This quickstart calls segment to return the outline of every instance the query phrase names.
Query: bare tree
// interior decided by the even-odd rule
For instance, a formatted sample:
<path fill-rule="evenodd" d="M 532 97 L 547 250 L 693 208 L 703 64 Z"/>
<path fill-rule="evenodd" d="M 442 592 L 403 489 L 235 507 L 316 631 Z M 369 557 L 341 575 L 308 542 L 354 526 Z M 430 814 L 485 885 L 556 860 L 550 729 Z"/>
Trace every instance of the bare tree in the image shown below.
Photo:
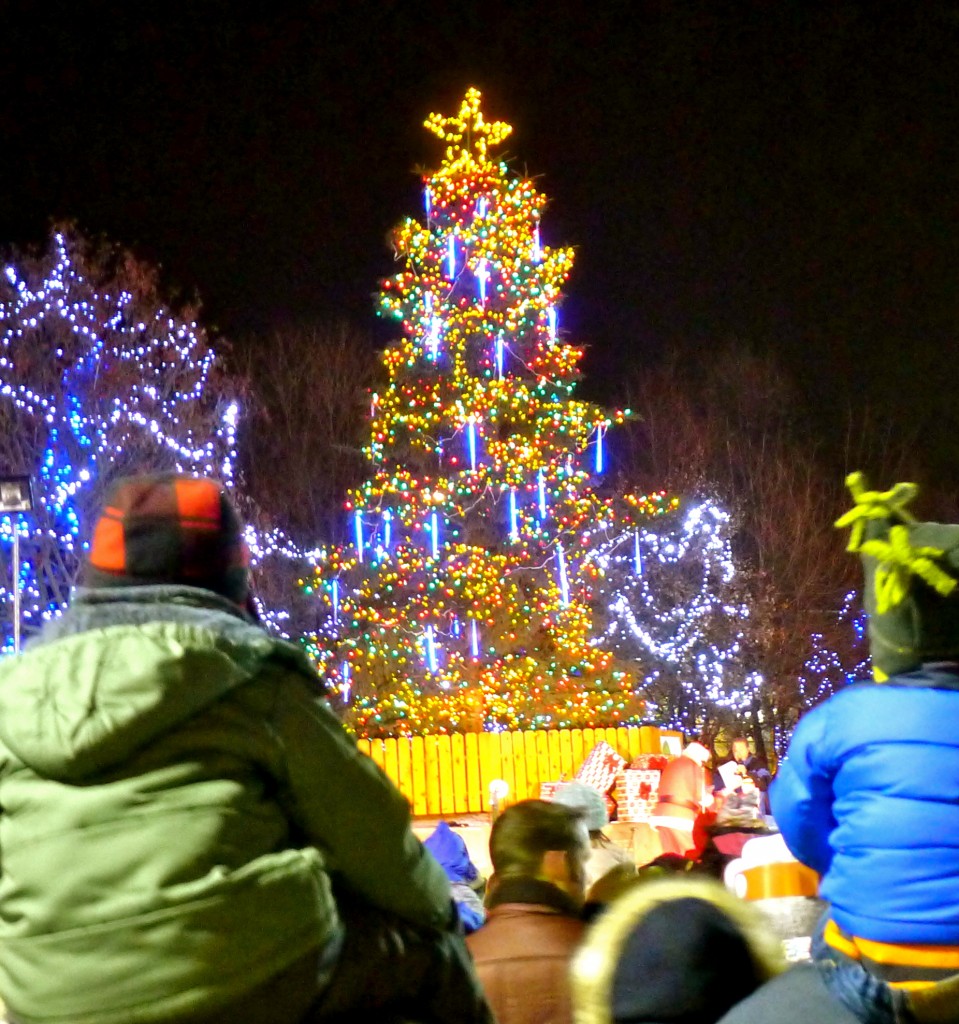
<path fill-rule="evenodd" d="M 641 417 L 628 428 L 621 450 L 621 472 L 631 484 L 714 497 L 734 515 L 733 550 L 746 590 L 751 616 L 744 627 L 743 656 L 766 680 L 746 720 L 754 727 L 757 740 L 786 733 L 811 701 L 822 698 L 841 680 L 843 667 L 861 661 L 861 651 L 846 612 L 845 596 L 859 584 L 859 571 L 831 524 L 848 504 L 843 485 L 844 466 L 873 467 L 884 476 L 898 472 L 906 460 L 907 446 L 900 437 L 880 441 L 867 413 L 850 418 L 845 447 L 827 451 L 801 394 L 771 356 L 758 356 L 739 345 L 730 345 L 696 361 L 678 358 L 652 370 L 638 371 L 628 383 L 628 403 Z M 807 664 L 814 648 L 835 652 L 828 675 L 811 687 Z"/>
<path fill-rule="evenodd" d="M 243 474 L 245 489 L 254 502 L 303 546 L 342 538 L 345 527 L 344 502 L 349 488 L 359 485 L 366 473 L 361 439 L 364 434 L 364 415 L 378 366 L 370 339 L 345 324 L 277 330 L 267 337 L 250 339 L 235 348 L 235 367 L 245 382 L 247 407 L 241 432 L 243 445 Z"/>

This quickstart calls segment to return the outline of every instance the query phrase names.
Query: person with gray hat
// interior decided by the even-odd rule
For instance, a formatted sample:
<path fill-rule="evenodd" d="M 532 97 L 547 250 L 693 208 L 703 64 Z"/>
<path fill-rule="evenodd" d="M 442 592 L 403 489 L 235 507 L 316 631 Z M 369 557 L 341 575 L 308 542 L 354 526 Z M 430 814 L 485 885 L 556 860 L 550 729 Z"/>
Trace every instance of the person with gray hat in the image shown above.
<path fill-rule="evenodd" d="M 618 846 L 603 831 L 610 822 L 604 797 L 594 788 L 582 782 L 573 781 L 559 786 L 554 793 L 552 801 L 579 811 L 588 830 L 590 839 L 590 857 L 586 864 L 587 902 L 590 898 L 589 889 L 611 872 L 621 875 L 632 869 L 635 874 L 635 865 L 629 852 Z"/>

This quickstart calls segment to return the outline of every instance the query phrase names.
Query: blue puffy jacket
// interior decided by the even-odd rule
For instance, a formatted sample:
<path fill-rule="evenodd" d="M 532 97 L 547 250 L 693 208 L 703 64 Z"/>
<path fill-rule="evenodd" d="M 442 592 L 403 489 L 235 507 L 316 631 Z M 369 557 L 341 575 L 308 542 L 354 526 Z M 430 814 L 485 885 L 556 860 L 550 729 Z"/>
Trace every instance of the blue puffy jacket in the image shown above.
<path fill-rule="evenodd" d="M 792 853 L 823 876 L 821 890 L 838 925 L 853 935 L 882 942 L 959 945 L 959 674 L 929 668 L 891 678 L 888 682 L 852 684 L 801 718 L 771 792 L 773 814 Z"/>

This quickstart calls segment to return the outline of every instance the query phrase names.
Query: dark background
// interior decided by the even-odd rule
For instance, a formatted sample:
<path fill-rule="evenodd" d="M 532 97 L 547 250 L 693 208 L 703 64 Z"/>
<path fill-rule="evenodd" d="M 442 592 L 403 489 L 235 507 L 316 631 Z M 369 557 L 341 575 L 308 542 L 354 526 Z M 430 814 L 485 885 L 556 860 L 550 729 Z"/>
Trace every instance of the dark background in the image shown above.
<path fill-rule="evenodd" d="M 39 244 L 51 217 L 69 217 L 161 265 L 168 285 L 203 300 L 207 322 L 242 344 L 277 325 L 348 318 L 382 345 L 388 338 L 374 320 L 371 294 L 392 265 L 386 234 L 400 218 L 421 213 L 417 167 L 436 167 L 442 147 L 420 124 L 432 109 L 453 114 L 468 84 L 483 90 L 486 116 L 515 125 L 504 153 L 539 179 L 552 201 L 542 229 L 546 244 L 572 244 L 579 250 L 561 318 L 571 340 L 587 345 L 588 390 L 612 397 L 625 369 L 655 362 L 677 347 L 707 354 L 733 338 L 777 355 L 798 379 L 826 434 L 837 434 L 846 404 L 867 402 L 904 428 L 919 423 L 924 446 L 941 472 L 954 470 L 959 422 L 953 397 L 957 350 L 959 62 L 959 8 L 949 3 L 629 2 L 328 2 L 255 5 L 197 0 L 190 4 L 7 3 L 0 5 L 0 244 Z"/>

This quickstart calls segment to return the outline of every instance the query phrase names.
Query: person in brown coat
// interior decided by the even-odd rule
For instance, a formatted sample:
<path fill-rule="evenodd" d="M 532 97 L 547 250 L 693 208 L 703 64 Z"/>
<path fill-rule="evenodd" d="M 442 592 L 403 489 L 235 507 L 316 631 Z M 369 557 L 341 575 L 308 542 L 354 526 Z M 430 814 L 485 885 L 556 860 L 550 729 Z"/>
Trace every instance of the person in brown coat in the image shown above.
<path fill-rule="evenodd" d="M 507 808 L 496 820 L 490 835 L 490 853 L 493 870 L 487 889 L 487 922 L 466 940 L 487 998 L 500 1024 L 571 1024 L 572 1014 L 569 978 L 569 964 L 586 928 L 579 916 L 585 896 L 586 863 L 591 852 L 587 827 L 579 812 L 562 804 L 528 799 Z"/>

